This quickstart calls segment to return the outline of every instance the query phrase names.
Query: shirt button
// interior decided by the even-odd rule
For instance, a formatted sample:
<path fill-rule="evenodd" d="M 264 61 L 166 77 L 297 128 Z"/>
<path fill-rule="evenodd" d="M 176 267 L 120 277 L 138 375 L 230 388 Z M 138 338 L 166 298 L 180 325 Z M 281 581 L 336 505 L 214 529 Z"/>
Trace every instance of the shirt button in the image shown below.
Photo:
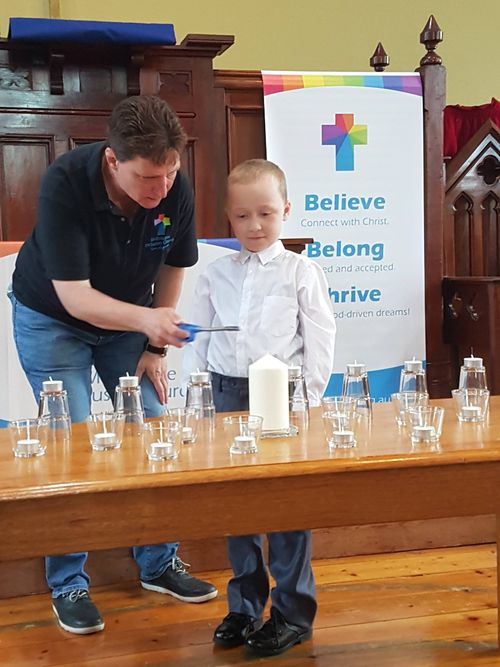
<path fill-rule="evenodd" d="M 122 217 L 121 220 L 122 222 L 126 222 L 126 218 L 124 217 Z"/>

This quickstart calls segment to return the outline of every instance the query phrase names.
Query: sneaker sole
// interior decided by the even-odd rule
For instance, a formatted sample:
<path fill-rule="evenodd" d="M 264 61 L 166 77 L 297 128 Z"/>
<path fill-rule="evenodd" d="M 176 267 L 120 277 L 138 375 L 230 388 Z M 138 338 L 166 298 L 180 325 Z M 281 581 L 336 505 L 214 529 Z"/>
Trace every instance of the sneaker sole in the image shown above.
<path fill-rule="evenodd" d="M 93 626 L 85 627 L 77 627 L 69 626 L 62 622 L 54 605 L 52 605 L 52 609 L 61 628 L 70 633 L 82 635 L 95 633 L 103 630 L 105 626 L 104 622 Z"/>
<path fill-rule="evenodd" d="M 165 588 L 157 586 L 153 584 L 146 582 L 140 581 L 141 585 L 144 589 L 163 594 L 168 594 L 182 602 L 195 603 L 201 603 L 210 600 L 214 598 L 219 594 L 217 589 L 204 595 L 198 596 L 183 596 L 175 592 Z"/>

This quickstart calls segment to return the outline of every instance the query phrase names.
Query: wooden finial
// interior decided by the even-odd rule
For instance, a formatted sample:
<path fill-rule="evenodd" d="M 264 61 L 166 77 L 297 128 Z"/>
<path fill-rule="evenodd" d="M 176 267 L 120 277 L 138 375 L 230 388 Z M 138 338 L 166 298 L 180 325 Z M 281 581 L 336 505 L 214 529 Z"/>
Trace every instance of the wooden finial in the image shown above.
<path fill-rule="evenodd" d="M 369 62 L 371 67 L 377 72 L 383 72 L 390 62 L 390 59 L 385 50 L 381 42 L 379 42 Z"/>
<path fill-rule="evenodd" d="M 433 15 L 431 15 L 420 35 L 420 42 L 425 45 L 427 52 L 425 56 L 420 60 L 420 65 L 439 65 L 443 62 L 441 58 L 437 53 L 433 52 L 438 44 L 443 41 L 443 33 Z"/>

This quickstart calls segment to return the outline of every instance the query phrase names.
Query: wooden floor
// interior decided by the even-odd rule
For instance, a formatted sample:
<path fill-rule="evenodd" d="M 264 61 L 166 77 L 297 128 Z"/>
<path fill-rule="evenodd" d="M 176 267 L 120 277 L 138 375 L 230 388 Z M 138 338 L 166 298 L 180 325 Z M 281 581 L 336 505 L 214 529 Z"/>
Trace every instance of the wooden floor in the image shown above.
<path fill-rule="evenodd" d="M 140 589 L 136 583 L 93 589 L 93 597 L 105 617 L 106 628 L 103 633 L 79 637 L 64 632 L 55 624 L 47 595 L 0 601 L 0 664 L 18 667 L 60 667 L 70 665 L 94 667 L 125 667 L 171 665 L 175 667 L 233 667 L 255 663 L 284 667 L 369 667 L 500 666 L 500 656 L 496 642 L 496 557 L 494 547 L 486 545 L 373 556 L 363 556 L 316 561 L 314 565 L 318 591 L 319 609 L 313 639 L 277 658 L 248 658 L 242 648 L 225 651 L 214 647 L 211 638 L 214 628 L 226 612 L 225 596 L 201 605 L 190 605 Z M 206 575 L 223 593 L 229 572 L 217 572 Z"/>

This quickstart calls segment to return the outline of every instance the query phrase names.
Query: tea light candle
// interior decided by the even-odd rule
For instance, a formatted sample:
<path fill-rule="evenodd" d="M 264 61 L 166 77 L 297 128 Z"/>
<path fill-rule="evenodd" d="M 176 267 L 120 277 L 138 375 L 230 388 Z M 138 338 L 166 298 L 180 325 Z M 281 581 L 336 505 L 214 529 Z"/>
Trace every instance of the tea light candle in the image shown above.
<path fill-rule="evenodd" d="M 173 459 L 177 458 L 177 454 L 172 443 L 161 441 L 154 441 L 149 445 L 148 452 L 148 457 L 152 460 L 160 460 Z"/>
<path fill-rule="evenodd" d="M 102 432 L 94 434 L 92 444 L 93 448 L 98 449 L 105 449 L 115 447 L 116 443 L 116 437 L 115 433 L 111 432 Z"/>
<path fill-rule="evenodd" d="M 406 371 L 417 372 L 421 372 L 423 369 L 423 364 L 421 360 L 417 360 L 413 359 L 414 360 L 410 360 L 404 361 L 404 368 Z"/>
<path fill-rule="evenodd" d="M 413 426 L 411 436 L 412 434 L 412 441 L 417 442 L 433 442 L 437 439 L 436 434 L 435 428 L 432 426 L 424 426 L 416 425 L 418 426 Z"/>
<path fill-rule="evenodd" d="M 348 363 L 347 366 L 347 371 L 348 375 L 353 376 L 362 376 L 365 371 L 366 366 L 362 363 Z"/>
<path fill-rule="evenodd" d="M 63 381 L 59 380 L 54 380 L 50 379 L 42 382 L 43 391 L 49 393 L 55 392 L 59 392 L 63 390 Z"/>
<path fill-rule="evenodd" d="M 461 409 L 461 417 L 465 420 L 476 420 L 481 417 L 481 410 L 479 406 L 463 406 Z"/>
<path fill-rule="evenodd" d="M 183 427 L 182 430 L 182 442 L 185 444 L 189 443 L 194 441 L 194 437 L 193 428 L 191 427 Z"/>
<path fill-rule="evenodd" d="M 138 387 L 139 383 L 139 379 L 138 376 L 133 376 L 125 375 L 127 376 L 123 376 L 119 377 L 119 386 L 123 388 L 125 388 Z"/>
<path fill-rule="evenodd" d="M 483 359 L 478 357 L 476 357 L 470 356 L 472 357 L 468 357 L 464 358 L 464 363 L 463 365 L 468 368 L 482 368 L 483 364 Z"/>
<path fill-rule="evenodd" d="M 288 366 L 271 355 L 266 355 L 249 366 L 249 410 L 252 415 L 260 415 L 263 419 L 262 430 L 267 431 L 286 431 L 289 427 L 288 367 Z"/>
<path fill-rule="evenodd" d="M 36 455 L 40 449 L 40 444 L 41 444 L 39 439 L 30 438 L 28 439 L 21 439 L 17 441 L 17 446 L 16 451 L 17 455 L 22 455 L 27 457 Z"/>
<path fill-rule="evenodd" d="M 354 436 L 354 432 L 349 430 L 335 430 L 332 434 L 331 446 L 336 447 L 343 447 L 354 446 L 356 443 Z"/>
<path fill-rule="evenodd" d="M 190 379 L 193 384 L 201 384 L 208 383 L 210 380 L 210 375 L 208 371 L 196 371 L 191 373 L 190 374 Z"/>
<path fill-rule="evenodd" d="M 230 453 L 249 453 L 256 452 L 257 450 L 255 437 L 250 435 L 238 435 L 240 436 L 235 436 L 234 440 L 233 445 L 230 449 Z"/>

